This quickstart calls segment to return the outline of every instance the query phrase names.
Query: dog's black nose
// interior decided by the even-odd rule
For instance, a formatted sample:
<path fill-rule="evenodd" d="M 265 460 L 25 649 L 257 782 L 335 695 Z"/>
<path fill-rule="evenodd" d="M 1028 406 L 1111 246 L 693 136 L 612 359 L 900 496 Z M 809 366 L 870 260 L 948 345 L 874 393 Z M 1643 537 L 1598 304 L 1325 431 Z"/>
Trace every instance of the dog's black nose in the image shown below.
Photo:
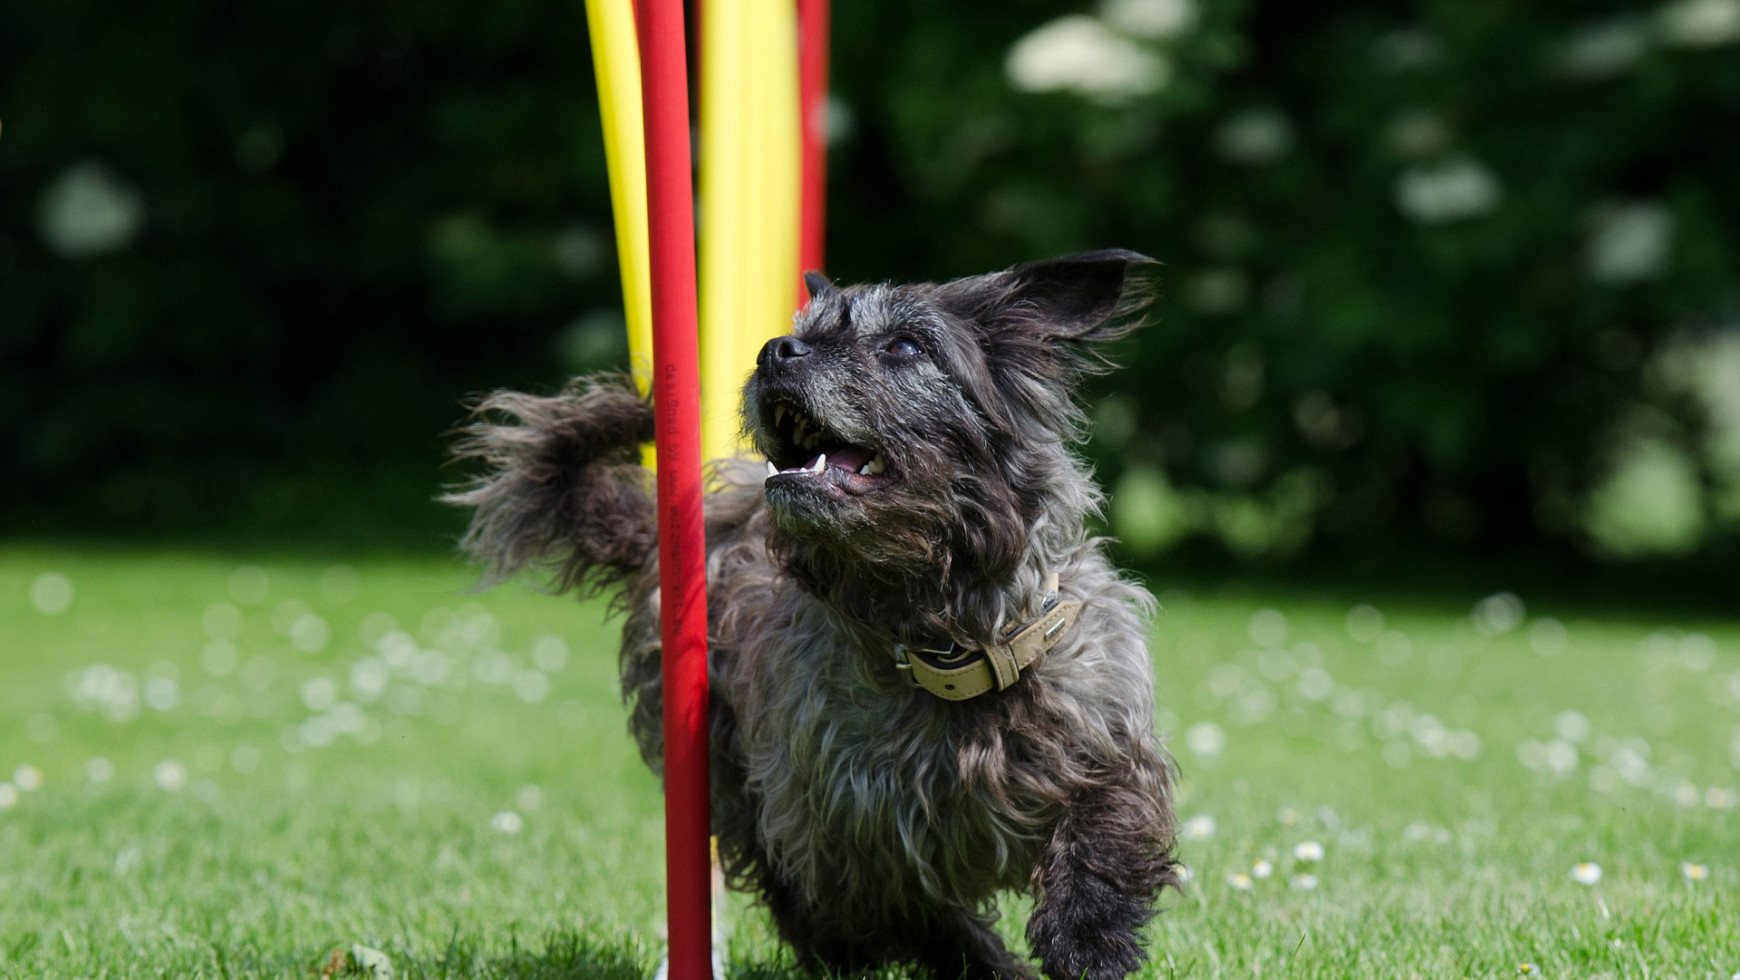
<path fill-rule="evenodd" d="M 758 358 L 758 364 L 764 367 L 774 367 L 811 354 L 811 348 L 795 336 L 783 336 L 769 341 L 762 349 Z"/>

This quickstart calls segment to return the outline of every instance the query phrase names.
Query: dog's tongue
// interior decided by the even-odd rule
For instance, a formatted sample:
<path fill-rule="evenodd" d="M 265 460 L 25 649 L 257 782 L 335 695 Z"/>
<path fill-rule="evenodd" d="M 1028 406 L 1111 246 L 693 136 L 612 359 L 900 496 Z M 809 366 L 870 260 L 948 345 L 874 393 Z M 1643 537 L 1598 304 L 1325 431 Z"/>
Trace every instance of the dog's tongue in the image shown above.
<path fill-rule="evenodd" d="M 827 463 L 830 468 L 837 468 L 855 473 L 874 456 L 871 451 L 863 447 L 847 445 L 831 450 L 827 454 Z M 813 466 L 816 458 L 812 458 L 808 465 Z"/>

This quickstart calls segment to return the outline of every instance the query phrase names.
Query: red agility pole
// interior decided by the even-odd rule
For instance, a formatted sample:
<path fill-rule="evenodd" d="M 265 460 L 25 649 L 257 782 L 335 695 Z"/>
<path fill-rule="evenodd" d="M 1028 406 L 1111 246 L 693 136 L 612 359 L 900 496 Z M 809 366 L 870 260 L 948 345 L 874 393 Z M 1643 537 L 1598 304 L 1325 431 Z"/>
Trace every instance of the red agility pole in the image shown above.
<path fill-rule="evenodd" d="M 641 0 L 637 3 L 646 150 L 654 359 L 655 426 L 661 606 L 669 980 L 702 980 L 711 976 L 707 638 L 695 246 L 687 58 L 682 0 Z"/>
<path fill-rule="evenodd" d="M 826 167 L 827 90 L 829 50 L 829 0 L 797 0 L 799 35 L 800 130 L 801 136 L 801 217 L 799 245 L 800 271 L 824 269 L 824 254 Z M 807 304 L 807 293 L 799 283 L 799 305 Z"/>

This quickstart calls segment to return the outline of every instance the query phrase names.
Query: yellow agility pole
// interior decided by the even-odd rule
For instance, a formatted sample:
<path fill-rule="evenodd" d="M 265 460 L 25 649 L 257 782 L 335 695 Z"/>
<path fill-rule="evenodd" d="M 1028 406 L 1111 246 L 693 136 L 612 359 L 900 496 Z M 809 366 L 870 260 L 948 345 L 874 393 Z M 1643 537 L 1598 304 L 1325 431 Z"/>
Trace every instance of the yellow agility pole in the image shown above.
<path fill-rule="evenodd" d="M 647 194 L 640 67 L 633 0 L 588 0 L 585 4 L 598 93 L 629 344 L 631 373 L 643 397 L 650 393 L 653 366 Z M 652 449 L 645 454 L 651 463 Z"/>
<path fill-rule="evenodd" d="M 739 395 L 760 347 L 768 338 L 789 332 L 796 299 L 800 197 L 800 162 L 796 12 L 793 0 L 705 0 L 700 18 L 701 50 L 699 192 L 702 448 L 707 459 L 734 454 L 739 448 Z"/>

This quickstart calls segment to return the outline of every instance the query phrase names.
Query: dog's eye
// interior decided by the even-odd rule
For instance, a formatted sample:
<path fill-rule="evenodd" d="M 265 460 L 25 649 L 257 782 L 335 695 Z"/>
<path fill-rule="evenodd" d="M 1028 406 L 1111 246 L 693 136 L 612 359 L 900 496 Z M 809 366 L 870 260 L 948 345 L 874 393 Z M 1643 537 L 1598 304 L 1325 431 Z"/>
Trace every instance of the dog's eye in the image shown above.
<path fill-rule="evenodd" d="M 885 346 L 884 351 L 902 356 L 914 356 L 922 354 L 923 350 L 916 341 L 908 337 L 902 336 L 894 339 Z"/>

